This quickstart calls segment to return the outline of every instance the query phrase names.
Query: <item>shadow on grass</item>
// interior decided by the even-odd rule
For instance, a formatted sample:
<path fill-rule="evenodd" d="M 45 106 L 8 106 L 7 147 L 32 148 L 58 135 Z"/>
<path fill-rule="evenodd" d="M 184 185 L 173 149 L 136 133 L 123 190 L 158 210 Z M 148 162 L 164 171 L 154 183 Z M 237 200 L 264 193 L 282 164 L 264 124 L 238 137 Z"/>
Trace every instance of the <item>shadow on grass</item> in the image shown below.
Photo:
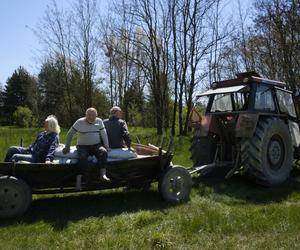
<path fill-rule="evenodd" d="M 193 178 L 194 186 L 197 190 L 197 194 L 204 196 L 209 196 L 220 195 L 224 197 L 226 196 L 233 199 L 238 200 L 237 203 L 251 203 L 255 204 L 262 203 L 278 202 L 287 201 L 289 197 L 289 195 L 295 192 L 300 192 L 300 169 L 294 169 L 291 173 L 290 178 L 286 181 L 280 185 L 272 187 L 264 187 L 251 181 L 244 177 L 237 174 L 228 180 L 225 179 L 225 175 L 224 171 L 220 171 L 216 172 L 214 176 L 206 177 L 197 177 Z M 232 205 L 235 203 L 231 200 L 227 201 Z"/>
<path fill-rule="evenodd" d="M 115 216 L 123 213 L 124 212 L 133 212 L 143 210 L 161 210 L 173 206 L 162 200 L 157 190 L 125 190 L 119 189 L 117 190 L 110 190 L 110 191 L 83 193 L 54 196 L 47 195 L 34 200 L 29 210 L 22 218 L 17 219 L 7 219 L 0 222 L 0 227 L 22 223 L 23 224 L 32 224 L 38 221 L 45 221 L 51 224 L 55 230 L 63 230 L 69 222 L 75 222 L 85 218 L 92 217 Z"/>

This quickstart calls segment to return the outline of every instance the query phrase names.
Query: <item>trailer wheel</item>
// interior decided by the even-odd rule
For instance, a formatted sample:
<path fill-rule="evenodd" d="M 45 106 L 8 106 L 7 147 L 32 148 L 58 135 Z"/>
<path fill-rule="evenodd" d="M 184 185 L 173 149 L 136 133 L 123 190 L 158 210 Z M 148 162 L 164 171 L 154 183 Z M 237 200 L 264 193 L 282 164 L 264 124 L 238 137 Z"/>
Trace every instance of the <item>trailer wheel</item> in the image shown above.
<path fill-rule="evenodd" d="M 177 203 L 181 202 L 188 201 L 192 186 L 192 179 L 190 173 L 184 168 L 180 166 L 174 166 L 167 169 L 166 170 L 162 175 L 159 181 L 158 187 L 163 199 L 168 202 Z"/>
<path fill-rule="evenodd" d="M 0 217 L 5 218 L 14 217 L 19 216 L 26 212 L 31 203 L 32 199 L 31 189 L 23 180 L 16 178 L 12 176 L 0 176 Z"/>
<path fill-rule="evenodd" d="M 259 121 L 254 135 L 252 138 L 243 140 L 241 147 L 241 160 L 245 170 L 245 174 L 259 183 L 265 186 L 271 186 L 279 184 L 285 181 L 289 176 L 292 168 L 293 150 L 291 137 L 288 126 L 280 119 L 270 118 L 264 118 Z"/>

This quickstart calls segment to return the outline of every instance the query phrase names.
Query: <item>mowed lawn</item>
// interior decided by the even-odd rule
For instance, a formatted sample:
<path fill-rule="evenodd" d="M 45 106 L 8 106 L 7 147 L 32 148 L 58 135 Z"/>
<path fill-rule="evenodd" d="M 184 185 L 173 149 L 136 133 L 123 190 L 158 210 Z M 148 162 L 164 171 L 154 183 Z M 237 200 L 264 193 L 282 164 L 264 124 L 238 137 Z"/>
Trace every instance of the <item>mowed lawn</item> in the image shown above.
<path fill-rule="evenodd" d="M 296 168 L 287 182 L 280 186 L 273 188 L 264 188 L 252 183 L 237 175 L 226 182 L 221 171 L 213 177 L 207 178 L 193 177 L 194 183 L 190 201 L 184 204 L 172 205 L 162 201 L 157 190 L 157 185 L 153 184 L 149 191 L 137 190 L 118 189 L 78 194 L 34 196 L 31 208 L 21 219 L 0 220 L 0 249 L 174 249 L 300 249 L 300 171 Z M 22 129 L 2 127 L 0 131 L 0 156 L 2 160 L 9 145 L 19 144 L 21 136 L 26 147 L 35 137 L 41 129 Z M 189 159 L 189 149 L 190 137 L 175 137 L 174 142 L 174 155 L 173 163 L 189 167 L 193 164 Z M 149 129 L 131 128 L 132 136 L 138 135 L 143 141 L 152 140 L 147 135 L 154 134 L 155 130 Z M 66 130 L 61 134 L 61 142 L 64 142 Z"/>

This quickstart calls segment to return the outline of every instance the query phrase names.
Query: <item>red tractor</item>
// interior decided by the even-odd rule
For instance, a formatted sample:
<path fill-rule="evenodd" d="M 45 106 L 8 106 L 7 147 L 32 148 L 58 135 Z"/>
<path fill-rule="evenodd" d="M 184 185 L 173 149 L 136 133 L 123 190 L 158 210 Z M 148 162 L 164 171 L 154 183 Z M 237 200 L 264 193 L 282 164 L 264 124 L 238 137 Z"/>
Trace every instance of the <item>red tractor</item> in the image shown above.
<path fill-rule="evenodd" d="M 285 83 L 262 78 L 255 72 L 237 74 L 237 78 L 213 83 L 212 88 L 197 97 L 207 97 L 203 100 L 208 103 L 203 117 L 194 109 L 191 115 L 192 126 L 194 130 L 191 151 L 195 172 L 206 172 L 213 168 L 220 166 L 229 166 L 230 170 L 225 177 L 230 178 L 236 171 L 246 175 L 262 185 L 271 186 L 284 182 L 289 176 L 292 168 L 293 158 L 299 158 L 300 133 L 298 119 L 292 94 Z"/>

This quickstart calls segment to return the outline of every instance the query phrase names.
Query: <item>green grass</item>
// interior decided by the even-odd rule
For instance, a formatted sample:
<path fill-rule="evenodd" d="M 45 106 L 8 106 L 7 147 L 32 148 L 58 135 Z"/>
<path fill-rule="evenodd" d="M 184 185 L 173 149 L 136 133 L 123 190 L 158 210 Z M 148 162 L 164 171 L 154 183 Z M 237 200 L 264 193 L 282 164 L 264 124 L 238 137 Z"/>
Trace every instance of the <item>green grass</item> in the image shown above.
<path fill-rule="evenodd" d="M 118 189 L 80 194 L 34 196 L 34 200 L 30 209 L 21 219 L 0 220 L 0 249 L 300 249 L 300 171 L 295 168 L 290 179 L 282 185 L 274 188 L 263 188 L 248 181 L 239 176 L 235 176 L 229 181 L 224 180 L 222 172 L 217 173 L 214 177 L 208 178 L 195 177 L 190 202 L 174 206 L 162 201 L 157 191 L 157 185 L 153 185 L 149 191 Z M 40 129 L 28 129 L 0 128 L 0 140 L 1 158 L 9 145 L 18 144 L 21 135 L 27 146 L 34 138 Z M 175 137 L 174 142 L 174 156 L 173 163 L 191 167 L 188 150 L 190 137 Z M 138 135 L 144 141 L 148 140 L 146 134 L 152 134 L 156 131 L 133 128 L 131 134 Z M 64 130 L 61 137 L 63 142 L 66 131 Z"/>

